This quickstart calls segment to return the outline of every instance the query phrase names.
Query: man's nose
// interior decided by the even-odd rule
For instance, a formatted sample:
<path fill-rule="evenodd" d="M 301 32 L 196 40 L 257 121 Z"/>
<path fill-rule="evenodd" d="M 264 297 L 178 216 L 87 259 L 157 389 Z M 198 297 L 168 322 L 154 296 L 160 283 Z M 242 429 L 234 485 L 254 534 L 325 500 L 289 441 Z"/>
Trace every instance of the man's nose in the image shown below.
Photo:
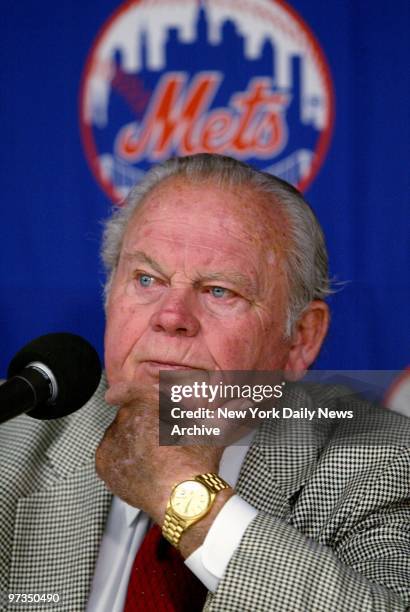
<path fill-rule="evenodd" d="M 171 289 L 168 294 L 158 305 L 157 309 L 152 316 L 150 322 L 153 330 L 159 332 L 164 332 L 172 336 L 180 335 L 189 337 L 194 336 L 198 333 L 200 327 L 200 323 L 193 311 L 193 296 L 188 295 L 188 290 L 184 289 Z"/>

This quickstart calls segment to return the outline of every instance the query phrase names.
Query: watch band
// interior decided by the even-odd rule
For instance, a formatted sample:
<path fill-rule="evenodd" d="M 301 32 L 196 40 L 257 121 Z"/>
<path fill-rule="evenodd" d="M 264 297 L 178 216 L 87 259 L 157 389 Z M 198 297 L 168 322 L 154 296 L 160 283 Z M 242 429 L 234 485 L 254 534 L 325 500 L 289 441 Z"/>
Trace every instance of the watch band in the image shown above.
<path fill-rule="evenodd" d="M 218 474 L 214 473 L 207 473 L 195 476 L 194 480 L 200 482 L 206 486 L 211 492 L 216 493 L 220 491 L 225 489 L 230 488 L 230 485 L 223 480 Z"/>
<path fill-rule="evenodd" d="M 174 547 L 178 548 L 179 541 L 185 528 L 185 521 L 181 519 L 174 513 L 167 511 L 165 515 L 164 522 L 162 528 L 162 534 Z"/>

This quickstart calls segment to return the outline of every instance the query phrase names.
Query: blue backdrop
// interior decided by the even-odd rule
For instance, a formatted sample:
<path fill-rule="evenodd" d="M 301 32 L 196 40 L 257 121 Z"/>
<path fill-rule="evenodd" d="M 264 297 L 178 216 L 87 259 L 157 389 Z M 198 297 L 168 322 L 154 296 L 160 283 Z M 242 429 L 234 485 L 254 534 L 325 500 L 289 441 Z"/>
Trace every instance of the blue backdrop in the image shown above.
<path fill-rule="evenodd" d="M 44 0 L 40 3 L 32 1 L 9 3 L 2 10 L 1 36 L 2 136 L 0 173 L 2 186 L 0 260 L 1 286 L 0 317 L 0 377 L 5 375 L 9 358 L 27 341 L 45 332 L 65 330 L 83 334 L 102 352 L 104 321 L 101 299 L 103 276 L 98 254 L 101 231 L 100 220 L 108 215 L 112 202 L 93 176 L 86 158 L 79 125 L 79 102 L 81 78 L 94 38 L 120 4 L 112 0 L 81 2 Z M 409 56 L 410 4 L 404 0 L 392 2 L 363 0 L 324 3 L 319 0 L 292 0 L 291 4 L 315 34 L 327 59 L 334 87 L 335 103 L 334 126 L 329 148 L 319 172 L 305 193 L 321 220 L 327 237 L 333 278 L 348 283 L 329 300 L 333 311 L 331 331 L 318 365 L 330 369 L 401 369 L 409 363 L 409 168 Z"/>

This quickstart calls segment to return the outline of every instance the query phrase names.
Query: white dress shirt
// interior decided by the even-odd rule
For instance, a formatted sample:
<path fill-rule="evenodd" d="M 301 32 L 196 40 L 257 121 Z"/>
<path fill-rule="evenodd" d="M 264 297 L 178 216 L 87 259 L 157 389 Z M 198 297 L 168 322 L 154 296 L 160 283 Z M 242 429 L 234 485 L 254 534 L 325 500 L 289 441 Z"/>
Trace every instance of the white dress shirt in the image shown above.
<path fill-rule="evenodd" d="M 86 612 L 123 612 L 130 572 L 137 552 L 151 523 L 149 517 L 139 509 L 130 506 L 118 498 L 114 496 L 100 548 Z M 210 591 L 215 591 L 229 561 L 240 542 L 244 532 L 257 513 L 255 509 L 235 494 L 228 501 L 217 515 L 202 545 L 185 560 L 186 564 Z M 221 458 L 219 474 L 232 486 L 236 484 L 242 464 L 254 434 L 252 431 L 248 436 L 242 439 L 240 445 L 231 446 L 226 448 Z"/>

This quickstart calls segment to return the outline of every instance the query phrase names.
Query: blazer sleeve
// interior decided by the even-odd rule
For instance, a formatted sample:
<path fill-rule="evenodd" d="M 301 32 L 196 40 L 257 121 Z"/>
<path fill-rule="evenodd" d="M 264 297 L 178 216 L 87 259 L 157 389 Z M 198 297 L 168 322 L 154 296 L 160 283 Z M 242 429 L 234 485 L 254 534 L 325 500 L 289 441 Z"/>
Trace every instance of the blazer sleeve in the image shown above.
<path fill-rule="evenodd" d="M 410 609 L 410 515 L 409 485 L 410 481 L 410 452 L 404 449 L 382 473 L 375 491 L 375 482 L 370 483 L 366 498 L 373 494 L 374 502 L 361 504 L 367 509 L 359 512 L 360 500 L 353 495 L 347 503 L 352 509 L 342 525 L 341 521 L 325 545 L 317 539 L 308 537 L 293 524 L 292 515 L 287 522 L 260 512 L 247 529 L 214 595 L 207 600 L 209 612 L 245 611 L 260 612 L 288 610 L 294 612 L 350 612 L 354 611 L 401 612 Z M 396 501 L 392 500 L 391 491 L 396 491 Z M 389 489 L 389 497 L 383 496 L 383 491 Z M 318 502 L 311 497 L 310 506 Z"/>

